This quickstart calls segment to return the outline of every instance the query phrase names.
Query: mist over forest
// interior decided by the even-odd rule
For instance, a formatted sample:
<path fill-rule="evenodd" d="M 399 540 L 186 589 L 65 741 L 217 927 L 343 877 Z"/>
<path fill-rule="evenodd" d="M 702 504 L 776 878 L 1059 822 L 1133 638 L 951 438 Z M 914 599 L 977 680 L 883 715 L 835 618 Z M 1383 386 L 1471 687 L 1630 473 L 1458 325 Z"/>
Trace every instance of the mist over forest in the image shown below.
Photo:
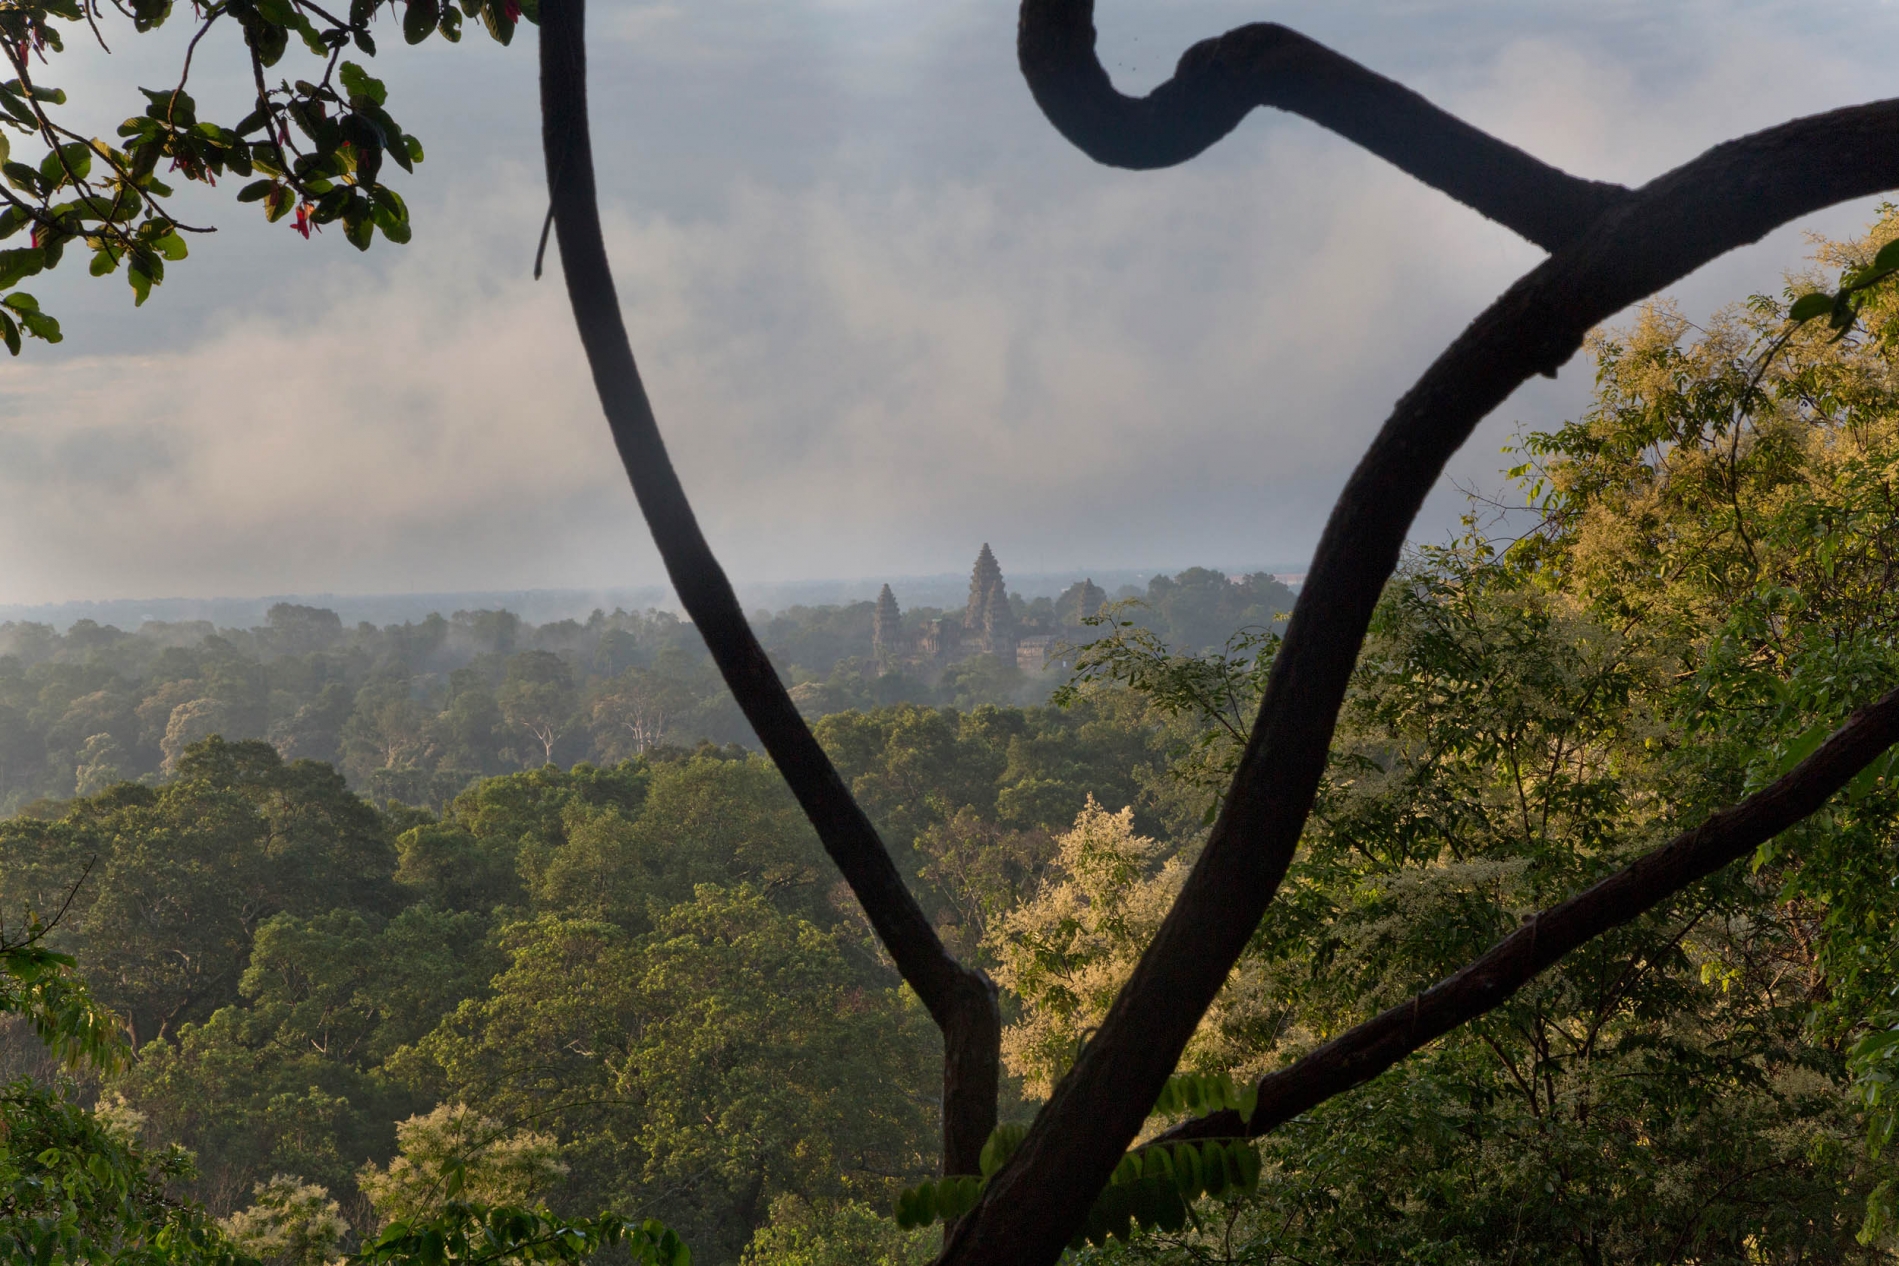
<path fill-rule="evenodd" d="M 364 620 L 350 627 L 328 608 L 285 602 L 270 606 L 262 623 L 248 628 L 217 627 L 209 620 L 148 620 L 129 631 L 82 616 L 63 629 L 37 621 L 0 621 L 0 812 L 14 813 L 33 801 L 90 794 L 118 782 L 163 780 L 191 744 L 210 735 L 269 741 L 285 760 L 309 759 L 336 765 L 356 791 L 372 799 L 439 808 L 476 778 L 548 764 L 611 764 L 655 749 L 757 744 L 692 625 L 669 611 L 617 609 L 533 625 L 507 609 L 459 609 L 378 627 Z M 1109 600 L 1127 603 L 1121 614 L 1186 653 L 1219 647 L 1240 627 L 1271 627 L 1291 609 L 1294 592 L 1265 572 L 1242 576 L 1196 568 L 1107 592 L 1086 579 L 1050 594 L 1006 593 L 1014 639 L 1000 656 L 977 642 L 922 655 L 911 645 L 918 630 L 945 616 L 936 606 L 909 606 L 886 649 L 875 644 L 876 602 L 758 610 L 754 628 L 807 717 L 896 702 L 967 709 L 983 704 L 1041 704 L 1063 680 L 1074 648 L 1095 636 L 1085 620 Z M 981 593 L 950 613 L 952 621 L 979 621 Z"/>

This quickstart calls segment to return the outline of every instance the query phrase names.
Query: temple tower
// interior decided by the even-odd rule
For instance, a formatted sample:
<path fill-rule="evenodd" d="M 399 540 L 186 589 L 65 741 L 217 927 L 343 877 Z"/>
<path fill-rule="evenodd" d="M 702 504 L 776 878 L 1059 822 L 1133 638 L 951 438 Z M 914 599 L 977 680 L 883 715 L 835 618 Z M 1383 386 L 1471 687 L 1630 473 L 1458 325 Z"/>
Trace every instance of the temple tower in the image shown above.
<path fill-rule="evenodd" d="M 1016 627 L 1004 580 L 998 563 L 989 545 L 985 542 L 972 570 L 969 598 L 964 619 L 965 627 L 977 635 L 982 652 L 1013 659 L 1016 649 Z"/>
<path fill-rule="evenodd" d="M 989 603 L 991 591 L 1003 587 L 1002 572 L 989 544 L 984 542 L 972 571 L 969 594 L 964 621 L 965 628 L 978 631 L 984 627 L 985 609 Z"/>
<path fill-rule="evenodd" d="M 1098 613 L 1107 601 L 1107 594 L 1089 578 L 1067 588 L 1056 600 L 1057 619 L 1065 625 L 1078 625 Z"/>
<path fill-rule="evenodd" d="M 880 591 L 872 617 L 873 656 L 880 666 L 887 666 L 899 657 L 902 647 L 902 625 L 900 608 L 889 585 L 885 584 Z"/>

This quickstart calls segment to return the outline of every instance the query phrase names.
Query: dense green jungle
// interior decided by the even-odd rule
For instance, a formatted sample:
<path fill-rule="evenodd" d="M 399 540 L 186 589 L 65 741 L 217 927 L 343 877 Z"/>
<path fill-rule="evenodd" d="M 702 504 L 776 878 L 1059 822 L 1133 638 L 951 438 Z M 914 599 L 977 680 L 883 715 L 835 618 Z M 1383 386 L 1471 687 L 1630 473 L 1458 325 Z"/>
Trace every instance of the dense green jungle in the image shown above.
<path fill-rule="evenodd" d="M 109 1247 L 136 1225 L 197 1237 L 150 1259 L 318 1266 L 469 1204 L 575 1226 L 588 1251 L 659 1260 L 600 1227 L 670 1227 L 698 1262 L 833 1266 L 927 1262 L 941 1233 L 914 1193 L 937 1173 L 940 1041 L 713 677 L 691 627 L 650 612 L 529 628 L 496 611 L 355 631 L 313 608 L 279 608 L 261 630 L 7 628 L 0 716 L 11 817 L 0 823 L 0 948 L 8 952 L 0 1216 Z M 1854 708 L 1898 683 L 1899 359 L 1886 338 L 1787 325 L 1783 300 L 1757 297 L 1698 327 L 1664 304 L 1593 340 L 1597 393 L 1585 415 L 1518 443 L 1511 507 L 1475 506 L 1462 537 L 1413 551 L 1383 596 L 1294 868 L 1180 1067 L 1243 1084 L 1439 978 L 1542 909 L 1786 771 Z M 1878 763 L 1816 817 L 1570 956 L 1488 1015 L 1260 1141 L 1231 1180 L 1206 1180 L 1185 1226 L 1118 1234 L 1074 1258 L 1129 1263 L 1883 1262 L 1895 1257 L 1892 1079 L 1899 1068 L 1899 778 Z M 1193 570 L 1097 608 L 1085 592 L 1011 604 L 1019 632 L 1061 636 L 1057 666 L 1036 675 L 991 654 L 926 673 L 873 646 L 871 604 L 761 617 L 759 631 L 943 937 L 1003 987 L 1006 1123 L 1026 1121 L 1107 1010 L 1202 845 L 1277 647 L 1277 582 Z M 1820 266 L 1847 266 L 1899 235 L 1890 216 L 1865 241 L 1824 246 Z M 1881 297 L 1861 313 L 1867 330 L 1891 332 L 1899 301 Z M 1164 1102 L 1155 1129 L 1193 1107 Z"/>

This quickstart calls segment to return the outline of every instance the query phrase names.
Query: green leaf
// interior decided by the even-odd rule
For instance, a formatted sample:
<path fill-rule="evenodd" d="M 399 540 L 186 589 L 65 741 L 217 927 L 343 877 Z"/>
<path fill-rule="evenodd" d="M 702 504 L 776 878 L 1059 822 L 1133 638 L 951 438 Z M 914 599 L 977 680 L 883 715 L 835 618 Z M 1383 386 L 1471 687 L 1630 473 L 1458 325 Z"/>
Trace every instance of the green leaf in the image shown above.
<path fill-rule="evenodd" d="M 1180 1143 L 1174 1149 L 1172 1158 L 1177 1189 L 1185 1199 L 1192 1199 L 1202 1191 L 1201 1175 L 1202 1169 L 1200 1152 L 1192 1143 Z"/>
<path fill-rule="evenodd" d="M 998 1172 L 1017 1149 L 1026 1134 L 1026 1127 L 1017 1123 L 1003 1123 L 995 1128 L 979 1153 L 979 1167 L 982 1177 L 987 1178 Z"/>
<path fill-rule="evenodd" d="M 1240 1191 L 1250 1194 L 1256 1190 L 1261 1169 L 1261 1163 L 1257 1151 L 1249 1142 L 1236 1142 L 1225 1149 L 1230 1182 Z"/>
<path fill-rule="evenodd" d="M 20 311 L 17 315 L 21 325 L 31 334 L 49 343 L 59 343 L 63 338 L 58 321 L 50 316 L 37 311 Z"/>
<path fill-rule="evenodd" d="M 1843 334 L 1852 327 L 1857 318 L 1859 296 L 1843 291 L 1835 296 L 1829 321 L 1830 327 Z"/>
<path fill-rule="evenodd" d="M 1804 322 L 1829 313 L 1833 310 L 1834 296 L 1826 293 L 1814 292 L 1803 295 L 1795 300 L 1788 310 L 1788 318 L 1797 322 Z"/>
<path fill-rule="evenodd" d="M 946 1221 L 962 1216 L 974 1208 L 982 1189 L 982 1182 L 973 1176 L 961 1175 L 943 1179 L 938 1185 L 939 1201 L 938 1215 Z"/>
<path fill-rule="evenodd" d="M 1813 725 L 1782 747 L 1776 766 L 1776 776 L 1784 776 L 1815 751 L 1832 731 L 1832 726 L 1826 722 L 1820 722 Z"/>
<path fill-rule="evenodd" d="M 1860 801 L 1873 792 L 1880 781 L 1890 775 L 1895 752 L 1890 750 L 1871 762 L 1852 779 L 1847 788 L 1847 797 L 1850 802 Z"/>
<path fill-rule="evenodd" d="M 1872 268 L 1881 271 L 1899 269 L 1899 238 L 1885 244 L 1874 257 Z"/>
<path fill-rule="evenodd" d="M 349 97 L 367 97 L 379 106 L 384 105 L 387 99 L 387 89 L 383 82 L 372 77 L 360 66 L 352 61 L 343 61 L 339 71 L 339 77 Z"/>
<path fill-rule="evenodd" d="M 4 337 L 6 345 L 11 355 L 19 356 L 21 348 L 21 338 L 19 328 L 11 317 L 4 313 L 0 313 L 0 337 Z"/>
<path fill-rule="evenodd" d="M 0 165 L 0 173 L 4 173 L 9 183 L 18 190 L 37 196 L 41 191 L 41 176 L 37 169 L 16 161 L 8 161 Z"/>
<path fill-rule="evenodd" d="M 26 247 L 0 251 L 0 289 L 10 288 L 25 277 L 39 273 L 45 265 L 44 248 Z"/>
<path fill-rule="evenodd" d="M 151 274 L 137 262 L 128 267 L 127 274 L 128 282 L 135 294 L 135 306 L 141 306 L 148 298 L 153 282 Z"/>
<path fill-rule="evenodd" d="M 277 186 L 275 182 L 268 179 L 255 181 L 243 187 L 236 195 L 236 201 L 243 203 L 258 201 L 263 199 L 271 193 Z"/>
<path fill-rule="evenodd" d="M 438 0 L 409 0 L 403 18 L 403 28 L 405 41 L 412 45 L 421 43 L 436 28 L 440 15 Z"/>
<path fill-rule="evenodd" d="M 1209 1196 L 1218 1197 L 1227 1189 L 1228 1179 L 1225 1150 L 1217 1140 L 1207 1140 L 1201 1144 L 1201 1178 L 1203 1188 Z"/>
<path fill-rule="evenodd" d="M 514 32 L 515 22 L 507 16 L 502 7 L 501 0 L 486 0 L 481 4 L 480 15 L 484 24 L 493 39 L 505 46 L 510 45 Z"/>

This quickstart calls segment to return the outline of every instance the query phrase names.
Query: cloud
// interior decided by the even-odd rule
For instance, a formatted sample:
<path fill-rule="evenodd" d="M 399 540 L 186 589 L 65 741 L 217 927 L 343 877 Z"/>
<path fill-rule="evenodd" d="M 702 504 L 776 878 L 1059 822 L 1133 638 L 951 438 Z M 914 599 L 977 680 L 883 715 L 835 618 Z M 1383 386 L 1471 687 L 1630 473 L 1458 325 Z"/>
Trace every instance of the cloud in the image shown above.
<path fill-rule="evenodd" d="M 1296 562 L 1309 550 L 1337 487 L 1396 396 L 1537 251 L 1304 122 L 1259 115 L 1199 162 L 1165 173 L 1094 169 L 1050 133 L 1013 74 L 1006 7 L 830 4 L 630 7 L 604 26 L 595 98 L 612 249 L 627 317 L 661 422 L 709 533 L 736 577 L 760 579 L 950 571 L 986 539 L 1016 569 Z M 540 212 L 524 66 L 492 61 L 497 99 L 458 128 L 442 59 L 414 87 L 432 155 L 411 201 L 424 228 L 415 247 L 358 258 L 334 241 L 259 285 L 288 244 L 253 225 L 194 252 L 165 351 L 125 351 L 139 327 L 0 368 L 0 602 L 91 596 L 647 584 L 661 578 L 595 405 L 559 285 L 523 275 Z M 1638 17 L 1511 18 L 1517 7 L 1392 5 L 1368 52 L 1322 28 L 1337 10 L 1313 8 L 1314 33 L 1414 82 L 1452 109 L 1576 171 L 1638 181 L 1735 131 L 1874 92 L 1869 47 L 1803 36 L 1796 14 L 1711 7 L 1673 35 L 1675 56 L 1617 48 Z M 1511 424 L 1552 422 L 1580 406 L 1589 378 L 1579 365 L 1518 395 L 1459 457 L 1455 476 L 1492 481 Z M 1228 25 L 1241 6 L 1206 3 L 1104 38 L 1104 53 L 1156 78 L 1185 44 Z M 1711 303 L 1772 285 L 1800 248 L 1791 230 L 1687 283 L 1690 301 Z M 1435 498 L 1419 533 L 1440 534 L 1460 506 L 1451 489 Z M 1865 207 L 1822 222 L 1847 232 Z"/>

